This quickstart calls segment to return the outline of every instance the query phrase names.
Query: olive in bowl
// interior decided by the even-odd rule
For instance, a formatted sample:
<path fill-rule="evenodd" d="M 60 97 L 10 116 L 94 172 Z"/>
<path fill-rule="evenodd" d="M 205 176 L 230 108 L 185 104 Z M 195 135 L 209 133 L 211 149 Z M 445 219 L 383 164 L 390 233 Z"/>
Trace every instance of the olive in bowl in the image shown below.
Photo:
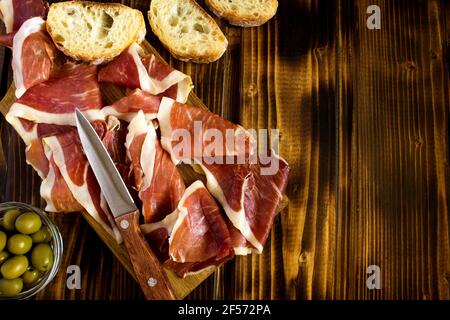
<path fill-rule="evenodd" d="M 19 299 L 26 299 L 32 297 L 50 283 L 58 271 L 63 251 L 63 245 L 60 232 L 44 211 L 26 204 L 14 202 L 0 204 L 0 300 Z"/>

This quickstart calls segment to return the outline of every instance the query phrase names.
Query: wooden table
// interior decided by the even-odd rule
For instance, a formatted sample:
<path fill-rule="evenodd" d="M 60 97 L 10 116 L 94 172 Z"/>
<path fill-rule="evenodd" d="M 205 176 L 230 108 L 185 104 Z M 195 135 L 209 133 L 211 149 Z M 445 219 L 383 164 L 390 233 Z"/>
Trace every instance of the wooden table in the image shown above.
<path fill-rule="evenodd" d="M 208 65 L 197 65 L 179 62 L 170 57 L 153 35 L 147 38 L 173 66 L 192 76 L 197 94 L 211 110 L 248 128 L 280 128 L 280 153 L 290 163 L 292 170 L 287 193 L 291 203 L 277 218 L 263 254 L 259 256 L 239 257 L 223 266 L 217 273 L 217 284 L 211 277 L 188 297 L 194 299 L 215 298 L 222 299 L 450 299 L 450 176 L 449 159 L 450 137 L 449 47 L 450 43 L 450 3 L 444 0 L 418 1 L 405 0 L 311 1 L 280 0 L 278 16 L 260 28 L 243 29 L 220 23 L 229 40 L 229 49 L 221 61 Z M 127 299 L 142 298 L 138 286 L 78 214 L 54 215 L 64 235 L 65 253 L 62 268 L 53 284 L 38 295 L 38 299 Z M 2 150 L 0 157 L 0 201 L 15 200 L 43 206 L 39 195 L 40 178 L 25 164 L 23 144 L 3 118 L 0 123 Z M 71 264 L 80 265 L 82 273 L 82 290 L 66 290 L 66 267 Z M 5 92 L 11 78 L 9 67 L 10 52 L 2 50 L 0 54 L 1 94 Z M 367 7 L 373 3 L 381 7 L 381 30 L 370 30 L 366 27 Z M 378 264 L 381 272 L 381 290 L 369 290 L 366 285 L 367 267 Z M 147 10 L 148 1 L 121 1 L 136 8 Z"/>

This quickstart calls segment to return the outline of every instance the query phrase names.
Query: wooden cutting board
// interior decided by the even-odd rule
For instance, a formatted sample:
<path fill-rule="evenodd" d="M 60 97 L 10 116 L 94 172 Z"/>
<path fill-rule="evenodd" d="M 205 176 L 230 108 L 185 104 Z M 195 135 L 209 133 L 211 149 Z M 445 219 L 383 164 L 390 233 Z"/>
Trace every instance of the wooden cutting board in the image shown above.
<path fill-rule="evenodd" d="M 94 220 L 85 210 L 83 216 L 89 224 L 96 232 L 102 240 L 130 273 L 134 278 L 134 271 L 124 245 L 117 244 L 116 240 L 103 229 L 101 225 Z M 182 279 L 178 277 L 170 270 L 166 269 L 169 279 L 176 293 L 177 297 L 181 299 L 185 297 L 191 292 L 216 270 L 211 268 L 200 273 L 188 276 Z M 111 85 L 106 85 L 101 87 L 105 105 L 109 104 L 117 100 L 125 94 L 123 90 Z M 181 174 L 187 185 L 198 179 L 205 181 L 204 176 L 194 172 L 190 166 L 183 165 L 179 167 Z M 12 85 L 5 96 L 0 103 L 0 111 L 4 116 L 9 110 L 10 106 L 14 103 L 16 99 L 14 93 L 15 89 Z M 208 110 L 201 100 L 191 91 L 187 104 Z M 162 58 L 154 48 L 146 41 L 141 44 L 146 53 L 152 53 L 162 60 Z M 285 195 L 276 212 L 278 213 L 287 206 L 288 200 Z"/>

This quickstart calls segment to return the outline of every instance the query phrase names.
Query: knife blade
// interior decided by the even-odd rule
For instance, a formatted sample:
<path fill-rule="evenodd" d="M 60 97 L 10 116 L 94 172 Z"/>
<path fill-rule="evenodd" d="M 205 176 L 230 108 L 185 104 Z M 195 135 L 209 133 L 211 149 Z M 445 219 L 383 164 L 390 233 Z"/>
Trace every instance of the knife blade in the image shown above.
<path fill-rule="evenodd" d="M 127 188 L 114 163 L 93 127 L 80 111 L 76 109 L 76 123 L 81 142 L 86 156 L 89 162 L 107 202 L 114 217 L 118 217 L 123 214 L 138 210 Z"/>
<path fill-rule="evenodd" d="M 176 296 L 172 288 L 165 271 L 149 246 L 139 227 L 139 218 L 140 214 L 129 192 L 114 163 L 95 130 L 79 109 L 76 109 L 75 115 L 77 128 L 84 151 L 89 163 L 100 186 L 101 191 L 104 196 L 124 241 L 127 250 L 137 279 L 147 299 L 176 299 Z"/>

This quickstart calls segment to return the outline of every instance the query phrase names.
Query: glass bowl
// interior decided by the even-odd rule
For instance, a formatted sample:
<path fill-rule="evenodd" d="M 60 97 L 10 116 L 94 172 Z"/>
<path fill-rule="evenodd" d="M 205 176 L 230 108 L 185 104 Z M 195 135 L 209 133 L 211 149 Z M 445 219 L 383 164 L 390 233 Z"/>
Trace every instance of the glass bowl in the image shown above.
<path fill-rule="evenodd" d="M 0 221 L 9 209 L 18 209 L 22 212 L 34 212 L 40 216 L 43 224 L 47 226 L 52 238 L 50 244 L 53 250 L 54 256 L 54 260 L 52 268 L 43 275 L 34 286 L 29 288 L 14 296 L 8 297 L 0 297 L 0 300 L 18 300 L 27 299 L 35 295 L 47 286 L 54 278 L 60 266 L 63 253 L 63 241 L 59 230 L 53 221 L 48 217 L 47 213 L 40 209 L 27 204 L 15 202 L 0 203 Z"/>

